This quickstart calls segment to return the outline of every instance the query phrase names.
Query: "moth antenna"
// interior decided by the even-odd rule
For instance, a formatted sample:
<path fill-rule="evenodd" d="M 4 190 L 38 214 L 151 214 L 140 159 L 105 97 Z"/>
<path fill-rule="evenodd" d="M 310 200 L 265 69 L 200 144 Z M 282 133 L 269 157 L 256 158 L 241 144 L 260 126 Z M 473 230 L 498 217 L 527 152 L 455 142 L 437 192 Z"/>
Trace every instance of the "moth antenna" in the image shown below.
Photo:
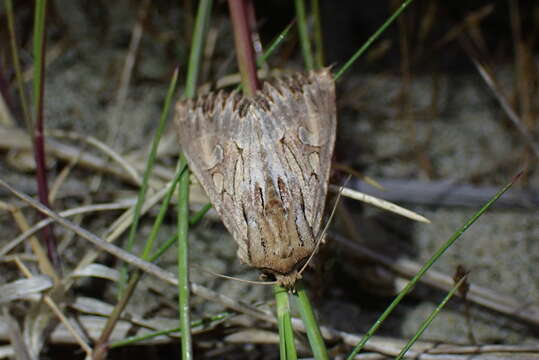
<path fill-rule="evenodd" d="M 307 267 L 318 250 L 322 240 L 327 232 L 328 229 L 335 214 L 338 205 L 342 195 L 343 190 L 349 181 L 352 175 L 348 175 L 348 176 L 344 182 L 339 188 L 338 194 L 327 222 L 319 236 L 316 243 L 315 248 L 303 266 L 298 273 L 298 275 L 301 275 Z"/>
<path fill-rule="evenodd" d="M 193 266 L 197 267 L 203 271 L 220 278 L 231 280 L 242 282 L 257 285 L 273 285 L 277 284 L 277 281 L 266 282 L 264 281 L 257 281 L 238 278 L 230 276 L 217 273 L 207 269 L 203 268 L 199 265 L 193 264 Z"/>

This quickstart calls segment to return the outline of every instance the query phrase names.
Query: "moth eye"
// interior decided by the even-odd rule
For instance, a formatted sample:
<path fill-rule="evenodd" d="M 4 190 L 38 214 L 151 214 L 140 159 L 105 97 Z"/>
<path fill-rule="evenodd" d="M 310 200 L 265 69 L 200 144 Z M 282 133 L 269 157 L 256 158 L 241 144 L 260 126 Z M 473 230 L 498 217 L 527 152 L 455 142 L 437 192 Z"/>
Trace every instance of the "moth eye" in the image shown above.
<path fill-rule="evenodd" d="M 318 171 L 320 162 L 319 155 L 317 152 L 313 152 L 309 154 L 309 162 L 314 172 L 316 172 Z"/>
<path fill-rule="evenodd" d="M 220 173 L 217 173 L 213 174 L 213 180 L 215 188 L 218 193 L 221 193 L 223 189 L 224 178 L 222 174 Z"/>
<path fill-rule="evenodd" d="M 320 145 L 318 140 L 319 140 L 317 136 L 315 134 L 304 127 L 299 127 L 298 130 L 298 135 L 299 139 L 303 144 L 307 145 L 318 146 Z"/>

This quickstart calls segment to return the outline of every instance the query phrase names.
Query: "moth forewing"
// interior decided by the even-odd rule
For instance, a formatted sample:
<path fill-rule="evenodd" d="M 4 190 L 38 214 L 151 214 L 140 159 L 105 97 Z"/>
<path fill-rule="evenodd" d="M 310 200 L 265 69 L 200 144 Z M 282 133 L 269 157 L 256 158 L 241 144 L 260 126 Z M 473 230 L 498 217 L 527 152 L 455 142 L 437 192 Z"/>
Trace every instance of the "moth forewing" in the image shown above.
<path fill-rule="evenodd" d="M 175 121 L 182 149 L 192 170 L 238 245 L 238 256 L 245 263 L 275 277 L 284 286 L 291 287 L 300 276 L 298 270 L 315 250 L 323 215 L 336 129 L 335 87 L 329 68 L 307 74 L 297 74 L 277 79 L 273 84 L 268 83 L 252 98 L 243 97 L 236 93 L 211 93 L 194 100 L 181 101 L 177 104 Z"/>

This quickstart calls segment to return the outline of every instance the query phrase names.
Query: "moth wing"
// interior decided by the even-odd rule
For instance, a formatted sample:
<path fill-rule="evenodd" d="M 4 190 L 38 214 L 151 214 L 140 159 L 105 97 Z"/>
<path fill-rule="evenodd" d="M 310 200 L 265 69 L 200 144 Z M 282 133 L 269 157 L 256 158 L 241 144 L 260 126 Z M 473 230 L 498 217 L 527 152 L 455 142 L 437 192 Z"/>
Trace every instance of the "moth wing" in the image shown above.
<path fill-rule="evenodd" d="M 274 84 L 266 83 L 253 99 L 238 120 L 240 124 L 235 141 L 242 148 L 248 149 L 242 160 L 244 179 L 241 186 L 239 199 L 247 226 L 248 241 L 245 257 L 240 256 L 244 262 L 263 270 L 271 272 L 282 278 L 296 279 L 298 267 L 315 251 L 324 209 L 336 130 L 336 115 L 334 82 L 328 69 L 308 74 L 297 74 L 279 79 Z"/>
<path fill-rule="evenodd" d="M 237 140 L 241 125 L 238 119 L 238 112 L 243 105 L 241 97 L 236 93 L 229 94 L 222 92 L 202 96 L 194 100 L 181 101 L 177 104 L 175 122 L 182 150 L 187 159 L 190 168 L 201 184 L 214 207 L 238 244 L 240 258 L 247 259 L 247 225 L 244 220 L 240 199 L 239 182 L 242 177 L 237 175 L 242 172 L 242 156 L 243 150 L 239 145 Z"/>
<path fill-rule="evenodd" d="M 324 209 L 336 133 L 336 117 L 335 86 L 329 67 L 307 74 L 297 74 L 279 79 L 275 84 L 266 83 L 258 98 L 259 105 L 253 109 L 260 119 L 261 125 L 273 140 L 274 152 L 279 156 L 275 161 L 283 163 L 283 169 L 288 177 L 296 176 L 299 183 L 299 190 L 303 196 L 305 217 L 311 228 L 314 236 L 318 236 Z M 269 105 L 269 111 L 265 110 L 264 101 Z"/>
<path fill-rule="evenodd" d="M 335 89 L 329 68 L 305 75 L 299 74 L 277 80 L 274 85 L 268 84 L 252 99 L 241 97 L 237 94 L 215 93 L 178 103 L 175 122 L 177 126 L 181 146 L 191 169 L 199 180 L 225 225 L 232 234 L 239 247 L 238 254 L 241 260 L 253 266 L 277 271 L 282 274 L 292 271 L 299 262 L 314 251 L 315 241 L 314 237 L 318 235 L 324 208 L 336 131 Z"/>

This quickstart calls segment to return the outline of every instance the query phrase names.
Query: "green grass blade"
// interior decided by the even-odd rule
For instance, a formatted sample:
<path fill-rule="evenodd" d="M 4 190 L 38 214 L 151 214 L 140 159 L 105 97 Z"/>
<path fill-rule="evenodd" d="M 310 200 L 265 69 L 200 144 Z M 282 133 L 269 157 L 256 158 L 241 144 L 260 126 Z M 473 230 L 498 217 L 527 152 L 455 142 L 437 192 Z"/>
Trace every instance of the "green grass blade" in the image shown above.
<path fill-rule="evenodd" d="M 377 320 L 373 326 L 369 329 L 348 357 L 348 360 L 351 360 L 361 351 L 368 340 L 373 335 L 402 299 L 415 285 L 426 272 L 465 231 L 481 216 L 509 189 L 520 176 L 522 174 L 519 174 L 507 185 L 496 194 L 478 211 L 458 230 L 446 241 L 424 265 L 418 272 L 407 284 L 394 300 Z"/>
<path fill-rule="evenodd" d="M 329 359 L 327 351 L 312 307 L 308 297 L 308 294 L 304 286 L 303 281 L 299 280 L 296 284 L 297 293 L 295 297 L 297 301 L 298 308 L 305 327 L 313 355 L 316 360 L 325 360 Z"/>
<path fill-rule="evenodd" d="M 152 262 L 156 261 L 159 257 L 163 255 L 170 247 L 176 243 L 178 238 L 176 233 L 175 235 L 171 237 L 153 254 L 149 257 L 149 261 Z M 208 203 L 200 210 L 197 213 L 190 217 L 189 221 L 189 225 L 192 226 L 198 223 L 212 206 Z M 178 180 L 173 184 L 177 184 L 179 181 L 179 177 L 181 174 L 181 172 L 178 172 Z M 185 171 L 185 167 L 184 169 L 180 171 Z"/>
<path fill-rule="evenodd" d="M 127 251 L 132 251 L 136 235 L 138 230 L 138 226 L 140 219 L 141 210 L 144 203 L 148 187 L 149 180 L 151 176 L 157 155 L 157 149 L 165 127 L 176 85 L 178 76 L 178 70 L 176 69 L 172 77 L 169 87 L 156 132 L 152 140 L 150 151 L 144 172 L 142 182 L 133 213 L 133 218 L 128 237 L 126 247 Z M 122 269 L 122 274 L 120 288 L 124 289 L 124 284 L 127 279 L 127 269 L 124 265 Z M 149 240 L 146 244 L 143 252 L 143 256 L 148 256 L 154 241 Z M 121 296 L 123 289 L 119 295 Z"/>
<path fill-rule="evenodd" d="M 46 0 L 37 0 L 36 5 L 34 21 L 34 33 L 33 46 L 34 60 L 33 87 L 34 101 L 33 99 L 34 107 L 34 116 L 38 115 L 42 99 L 42 88 L 44 61 L 45 61 L 44 56 L 41 56 L 43 47 L 45 46 L 45 38 L 44 33 L 45 26 Z"/>
<path fill-rule="evenodd" d="M 152 262 L 156 261 L 159 257 L 163 254 L 173 245 L 178 242 L 178 238 L 176 233 L 175 235 L 171 237 L 153 254 L 149 257 L 149 261 Z M 207 204 L 198 212 L 189 218 L 189 225 L 192 226 L 199 222 L 204 216 L 211 207 L 211 204 Z M 179 176 L 182 172 L 178 172 L 178 182 L 179 180 Z M 184 169 L 180 171 L 185 171 L 185 167 Z M 177 184 L 177 182 L 174 183 Z"/>
<path fill-rule="evenodd" d="M 427 328 L 432 322 L 438 314 L 448 302 L 454 295 L 459 288 L 466 279 L 466 275 L 460 279 L 445 297 L 442 301 L 423 323 L 421 325 L 419 329 L 403 348 L 395 360 L 401 360 L 406 353 L 421 336 Z"/>
<path fill-rule="evenodd" d="M 207 212 L 212 208 L 212 204 L 211 203 L 207 203 L 196 213 L 189 219 L 189 225 L 192 226 L 196 225 L 199 221 L 200 222 Z"/>
<path fill-rule="evenodd" d="M 324 50 L 322 32 L 322 27 L 321 22 L 320 11 L 319 0 L 311 0 L 311 6 L 313 17 L 313 24 L 314 42 L 316 46 L 315 49 L 315 66 L 318 70 L 323 67 L 325 63 L 324 54 Z"/>
<path fill-rule="evenodd" d="M 190 302 L 189 279 L 188 246 L 189 210 L 189 177 L 190 172 L 186 169 L 182 174 L 179 181 L 178 202 L 178 291 L 179 298 L 178 301 L 181 333 L 181 352 L 183 360 L 193 360 L 192 341 L 190 327 Z M 192 46 L 189 58 L 185 91 L 185 97 L 190 98 L 195 96 L 201 61 L 202 61 L 203 49 L 209 22 L 213 1 L 211 0 L 201 0 L 199 4 L 193 33 Z M 179 160 L 179 170 L 187 164 L 185 156 L 181 154 Z"/>
<path fill-rule="evenodd" d="M 128 237 L 126 248 L 129 251 L 133 250 L 134 240 L 137 233 L 141 210 L 145 199 L 149 181 L 151 176 L 157 155 L 157 149 L 166 124 L 176 85 L 178 76 L 178 70 L 176 69 L 173 74 L 169 87 L 156 132 L 152 140 L 150 151 L 144 172 L 142 182 L 133 213 L 133 219 Z M 142 256 L 144 258 L 148 257 L 153 245 L 153 240 L 156 234 L 151 235 L 145 245 Z M 122 270 L 122 283 L 127 279 L 127 270 L 125 266 Z M 156 228 L 155 223 L 152 232 Z M 165 210 L 162 205 L 161 211 Z M 158 224 L 156 229 L 160 228 Z"/>
<path fill-rule="evenodd" d="M 131 276 L 124 289 L 120 292 L 118 300 L 103 329 L 97 343 L 97 347 L 104 349 L 123 311 L 135 289 L 141 277 L 141 272 L 137 270 Z M 154 136 L 150 154 L 146 167 L 145 173 L 146 183 L 147 184 L 156 156 L 157 147 L 166 124 L 166 120 L 168 116 L 179 72 L 175 71 L 172 77 L 162 111 L 157 131 Z M 175 188 L 174 181 L 170 187 L 162 205 L 158 216 L 156 220 L 141 256 L 146 261 L 148 257 L 159 228 L 168 208 L 168 205 Z M 145 195 L 141 196 L 139 191 L 139 196 L 136 206 L 140 203 L 139 210 L 139 215 Z M 127 279 L 127 268 L 125 265 L 122 269 L 124 280 Z"/>
<path fill-rule="evenodd" d="M 304 60 L 307 70 L 314 70 L 314 60 L 311 48 L 310 40 L 308 31 L 308 27 L 306 14 L 304 0 L 295 0 L 294 2 L 295 4 L 296 14 L 298 21 L 298 25 L 300 41 L 301 46 Z"/>
<path fill-rule="evenodd" d="M 138 197 L 133 214 L 133 220 L 128 237 L 126 249 L 131 252 L 134 244 L 134 240 L 138 230 L 138 225 L 140 218 L 140 214 L 144 201 L 148 187 L 149 179 L 152 173 L 157 155 L 157 149 L 163 132 L 165 127 L 176 84 L 178 76 L 178 70 L 176 69 L 172 77 L 167 94 L 164 106 L 160 118 L 159 124 L 153 139 L 149 155 L 143 176 L 143 180 L 138 195 Z M 145 248 L 144 253 L 148 254 L 149 250 Z"/>
<path fill-rule="evenodd" d="M 163 335 L 168 335 L 180 331 L 179 327 L 176 328 L 161 330 L 148 333 L 143 335 L 137 336 L 128 337 L 124 339 L 114 342 L 110 344 L 110 349 L 116 348 L 124 346 L 132 345 Z M 204 319 L 191 322 L 191 328 L 201 327 L 203 326 L 206 328 L 210 327 L 225 320 L 233 314 L 228 312 L 224 312 Z"/>
<path fill-rule="evenodd" d="M 354 63 L 372 44 L 402 13 L 414 0 L 405 0 L 399 7 L 382 25 L 374 34 L 369 37 L 369 38 L 347 62 L 335 73 L 334 78 L 336 82 Z"/>
<path fill-rule="evenodd" d="M 257 59 L 257 67 L 261 67 L 265 64 L 267 60 L 280 46 L 283 42 L 288 36 L 290 31 L 294 25 L 296 21 L 292 21 L 276 38 L 272 40 L 266 51 Z"/>
<path fill-rule="evenodd" d="M 189 279 L 188 242 L 188 231 L 189 205 L 188 201 L 189 197 L 189 173 L 187 170 L 182 172 L 179 182 L 178 209 L 178 293 L 179 297 L 178 300 L 180 320 L 181 336 L 181 351 L 183 360 L 193 359 L 191 334 L 190 329 L 190 302 Z M 187 165 L 186 158 L 182 154 L 180 157 L 180 168 Z"/>
<path fill-rule="evenodd" d="M 203 54 L 204 43 L 209 23 L 213 0 L 200 0 L 197 14 L 191 47 L 188 66 L 185 92 L 184 96 L 188 98 L 193 98 L 196 94 L 196 90 Z"/>
<path fill-rule="evenodd" d="M 151 166 L 153 168 L 157 152 L 157 148 L 166 124 L 166 120 L 168 117 L 176 86 L 178 77 L 178 68 L 174 72 L 168 88 L 167 94 L 160 118 L 158 128 L 154 137 L 148 162 L 147 169 Z M 171 197 L 174 192 L 174 185 L 172 185 L 165 197 L 151 231 L 142 253 L 141 257 L 147 261 L 154 242 L 167 211 Z M 146 170 L 145 172 L 145 179 L 146 177 Z M 148 174 L 148 180 L 150 175 Z"/>
<path fill-rule="evenodd" d="M 280 359 L 285 360 L 297 360 L 297 354 L 295 346 L 293 329 L 291 322 L 291 317 L 289 299 L 287 290 L 279 285 L 274 285 L 274 293 L 276 302 L 276 306 L 278 322 L 279 335 Z"/>
<path fill-rule="evenodd" d="M 29 134 L 33 134 L 33 126 L 29 109 L 29 105 L 25 90 L 19 54 L 17 44 L 17 39 L 15 30 L 13 5 L 11 0 L 6 0 L 5 3 L 9 34 L 13 65 L 21 106 L 23 110 L 24 120 Z"/>

